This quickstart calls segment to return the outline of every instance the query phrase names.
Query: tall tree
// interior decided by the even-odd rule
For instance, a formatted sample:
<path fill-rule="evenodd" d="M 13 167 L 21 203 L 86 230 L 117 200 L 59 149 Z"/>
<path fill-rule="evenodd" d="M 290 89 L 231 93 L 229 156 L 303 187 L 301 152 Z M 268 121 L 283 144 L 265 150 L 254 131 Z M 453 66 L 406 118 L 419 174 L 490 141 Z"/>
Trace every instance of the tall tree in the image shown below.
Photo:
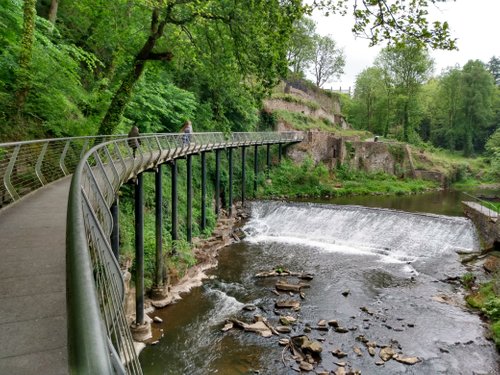
<path fill-rule="evenodd" d="M 494 92 L 494 86 L 492 76 L 486 69 L 483 63 L 478 60 L 471 60 L 463 66 L 463 115 L 464 155 L 469 156 L 473 153 L 474 149 L 478 149 L 483 146 L 488 134 L 487 128 L 493 115 L 491 106 Z"/>
<path fill-rule="evenodd" d="M 304 74 L 314 57 L 314 45 L 315 29 L 316 27 L 314 21 L 309 18 L 305 17 L 295 22 L 289 44 L 288 45 L 287 58 L 291 71 L 296 74 Z"/>
<path fill-rule="evenodd" d="M 428 52 L 419 45 L 411 42 L 397 44 L 394 46 L 389 46 L 382 50 L 377 59 L 377 65 L 387 72 L 394 84 L 395 89 L 399 97 L 399 105 L 400 121 L 403 127 L 403 140 L 408 142 L 410 138 L 410 134 L 414 129 L 415 121 L 411 122 L 410 114 L 412 110 L 412 103 L 415 104 L 415 100 L 423 82 L 428 78 L 432 70 L 433 63 L 429 56 Z"/>
<path fill-rule="evenodd" d="M 489 61 L 487 67 L 488 65 L 488 69 L 493 76 L 495 81 L 496 86 L 500 86 L 500 58 L 493 56 Z"/>
<path fill-rule="evenodd" d="M 30 79 L 30 73 L 32 61 L 32 57 L 35 31 L 36 9 L 36 0 L 25 0 L 23 10 L 23 28 L 19 61 L 19 66 L 17 76 L 17 87 L 15 96 L 16 100 L 16 107 L 19 115 L 22 111 L 29 93 L 31 84 Z"/>
<path fill-rule="evenodd" d="M 339 76 L 343 73 L 343 69 L 345 65 L 345 56 L 342 50 L 338 48 L 335 41 L 329 36 L 324 36 L 316 35 L 314 39 L 314 45 L 315 47 L 312 71 L 314 75 L 317 87 L 321 87 L 335 76 Z"/>

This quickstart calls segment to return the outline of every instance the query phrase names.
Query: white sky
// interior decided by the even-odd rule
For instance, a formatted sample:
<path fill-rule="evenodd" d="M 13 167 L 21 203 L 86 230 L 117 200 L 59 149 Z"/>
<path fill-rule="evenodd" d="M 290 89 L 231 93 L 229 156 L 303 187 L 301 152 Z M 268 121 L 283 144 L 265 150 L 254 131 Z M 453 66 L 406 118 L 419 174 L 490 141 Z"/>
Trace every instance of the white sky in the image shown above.
<path fill-rule="evenodd" d="M 438 75 L 446 67 L 458 65 L 463 66 L 469 59 L 478 59 L 484 62 L 488 62 L 492 56 L 500 57 L 500 0 L 457 0 L 430 6 L 428 20 L 448 21 L 452 37 L 457 39 L 458 51 L 429 51 L 435 63 L 434 75 Z M 326 83 L 322 88 L 329 88 L 346 90 L 350 86 L 354 89 L 354 83 L 357 75 L 366 68 L 372 66 L 375 58 L 384 45 L 369 48 L 369 40 L 354 37 L 351 30 L 354 23 L 352 15 L 348 14 L 344 17 L 335 15 L 324 17 L 315 12 L 313 18 L 316 22 L 316 33 L 323 35 L 331 35 L 339 47 L 343 48 L 346 58 L 345 74 L 338 80 Z"/>

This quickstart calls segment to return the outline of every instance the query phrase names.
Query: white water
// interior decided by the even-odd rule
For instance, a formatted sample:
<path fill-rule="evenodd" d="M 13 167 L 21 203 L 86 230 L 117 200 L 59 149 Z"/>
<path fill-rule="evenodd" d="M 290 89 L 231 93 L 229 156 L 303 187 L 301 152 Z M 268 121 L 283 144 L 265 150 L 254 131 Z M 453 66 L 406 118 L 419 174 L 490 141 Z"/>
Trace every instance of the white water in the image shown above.
<path fill-rule="evenodd" d="M 374 256 L 385 262 L 408 263 L 421 259 L 450 254 L 454 252 L 470 252 L 479 250 L 479 243 L 475 229 L 471 221 L 465 218 L 426 214 L 417 214 L 385 209 L 377 209 L 358 206 L 345 206 L 314 204 L 270 203 L 261 204 L 257 202 L 252 205 L 252 218 L 244 228 L 249 242 L 280 242 L 298 244 L 313 247 L 326 252 L 340 252 L 353 255 Z"/>

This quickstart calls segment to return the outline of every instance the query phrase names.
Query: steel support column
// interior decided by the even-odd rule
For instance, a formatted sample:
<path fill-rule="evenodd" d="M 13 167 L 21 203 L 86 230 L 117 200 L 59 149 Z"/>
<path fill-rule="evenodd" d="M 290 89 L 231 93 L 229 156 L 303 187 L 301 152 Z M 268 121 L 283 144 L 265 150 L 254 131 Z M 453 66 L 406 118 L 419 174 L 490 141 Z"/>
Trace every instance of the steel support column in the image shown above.
<path fill-rule="evenodd" d="M 163 285 L 163 245 L 162 241 L 163 237 L 162 235 L 163 227 L 163 214 L 162 210 L 163 206 L 162 181 L 162 165 L 158 165 L 158 166 L 155 172 L 155 229 L 156 251 L 155 277 L 154 282 L 154 287 L 159 287 Z"/>
<path fill-rule="evenodd" d="M 257 187 L 258 167 L 258 145 L 255 145 L 254 148 L 254 175 L 253 188 L 253 192 L 254 198 L 256 197 L 257 193 Z"/>
<path fill-rule="evenodd" d="M 110 240 L 113 253 L 117 261 L 119 262 L 119 199 L 117 194 L 114 202 L 110 208 L 113 221 L 113 226 Z"/>
<path fill-rule="evenodd" d="M 190 244 L 192 241 L 192 155 L 187 155 L 187 211 L 186 234 L 187 240 Z"/>
<path fill-rule="evenodd" d="M 280 142 L 279 144 L 278 147 L 278 159 L 280 163 L 281 163 L 283 152 L 283 146 Z"/>
<path fill-rule="evenodd" d="M 136 325 L 144 325 L 144 230 L 144 213 L 143 182 L 143 174 L 141 173 L 137 175 L 137 180 L 135 186 L 135 251 L 136 273 L 135 283 L 136 291 Z"/>
<path fill-rule="evenodd" d="M 266 146 L 266 156 L 267 172 L 268 176 L 269 175 L 270 167 L 271 167 L 271 163 L 270 146 L 272 145 L 268 144 Z"/>
<path fill-rule="evenodd" d="M 175 158 L 171 164 L 171 200 L 172 198 L 171 207 L 172 210 L 171 215 L 172 224 L 171 222 L 171 237 L 174 241 L 178 239 L 177 226 L 178 226 L 177 205 L 178 198 L 177 187 L 177 166 Z M 174 250 L 175 253 L 175 247 Z"/>
<path fill-rule="evenodd" d="M 216 172 L 215 193 L 215 212 L 218 218 L 220 214 L 220 154 L 221 150 L 217 149 L 216 151 L 215 149 L 216 163 Z"/>
<path fill-rule="evenodd" d="M 228 151 L 229 171 L 229 186 L 228 197 L 229 201 L 228 208 L 228 212 L 229 216 L 232 216 L 233 195 L 233 149 L 229 147 Z"/>
<path fill-rule="evenodd" d="M 201 155 L 201 229 L 202 231 L 206 229 L 206 174 L 206 152 L 202 152 Z"/>
<path fill-rule="evenodd" d="M 245 171 L 246 163 L 246 147 L 242 145 L 241 149 L 242 169 L 242 179 L 241 194 L 241 198 L 242 206 L 245 202 L 245 193 L 246 173 L 246 169 Z"/>

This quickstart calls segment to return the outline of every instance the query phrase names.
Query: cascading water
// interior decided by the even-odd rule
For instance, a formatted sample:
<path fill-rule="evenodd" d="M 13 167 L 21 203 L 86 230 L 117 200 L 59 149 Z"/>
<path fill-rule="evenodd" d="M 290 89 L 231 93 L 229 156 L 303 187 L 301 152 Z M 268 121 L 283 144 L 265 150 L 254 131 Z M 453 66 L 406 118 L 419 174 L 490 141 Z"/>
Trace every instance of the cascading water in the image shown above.
<path fill-rule="evenodd" d="M 177 304 L 155 313 L 165 320 L 165 336 L 157 346 L 146 348 L 140 357 L 146 374 L 232 375 L 245 374 L 287 375 L 297 373 L 298 365 L 277 342 L 280 338 L 303 334 L 308 326 L 313 328 L 320 319 L 335 319 L 349 331 L 342 334 L 333 331 L 308 330 L 307 336 L 321 341 L 324 349 L 314 371 L 332 373 L 337 369 L 339 360 L 330 354 L 332 350 L 340 349 L 349 354 L 344 360 L 351 369 L 360 369 L 362 374 L 499 374 L 498 357 L 492 345 L 485 340 L 479 318 L 462 308 L 463 298 L 457 295 L 461 287 L 448 283 L 466 272 L 457 253 L 469 253 L 480 249 L 474 225 L 466 218 L 352 206 L 301 203 L 253 202 L 251 217 L 243 228 L 247 235 L 244 241 L 226 248 L 219 256 L 219 267 L 212 273 L 214 277 Z M 226 319 L 233 317 L 250 323 L 256 315 L 264 316 L 272 326 L 279 325 L 279 315 L 293 315 L 298 321 L 290 334 L 265 338 L 238 330 L 220 332 Z M 288 294 L 274 295 L 276 278 L 257 279 L 254 275 L 277 266 L 315 274 L 303 299 Z M 403 354 L 418 357 L 421 361 L 412 367 L 393 360 L 377 365 L 378 356 L 370 356 L 357 338 L 361 335 L 380 345 L 394 345 Z M 276 310 L 276 300 L 294 298 L 300 300 L 300 311 Z M 362 347 L 362 357 L 353 352 L 353 346 Z M 249 303 L 256 309 L 248 311 L 242 307 Z"/>
<path fill-rule="evenodd" d="M 408 264 L 427 258 L 449 255 L 455 252 L 465 253 L 479 250 L 479 241 L 473 224 L 467 218 L 427 214 L 418 214 L 392 210 L 354 206 L 344 206 L 313 204 L 297 204 L 273 202 L 261 203 L 257 202 L 252 205 L 252 217 L 243 229 L 248 234 L 247 241 L 255 243 L 270 241 L 275 242 L 293 243 L 317 248 L 326 252 L 340 252 L 353 255 L 376 256 L 382 261 Z"/>

